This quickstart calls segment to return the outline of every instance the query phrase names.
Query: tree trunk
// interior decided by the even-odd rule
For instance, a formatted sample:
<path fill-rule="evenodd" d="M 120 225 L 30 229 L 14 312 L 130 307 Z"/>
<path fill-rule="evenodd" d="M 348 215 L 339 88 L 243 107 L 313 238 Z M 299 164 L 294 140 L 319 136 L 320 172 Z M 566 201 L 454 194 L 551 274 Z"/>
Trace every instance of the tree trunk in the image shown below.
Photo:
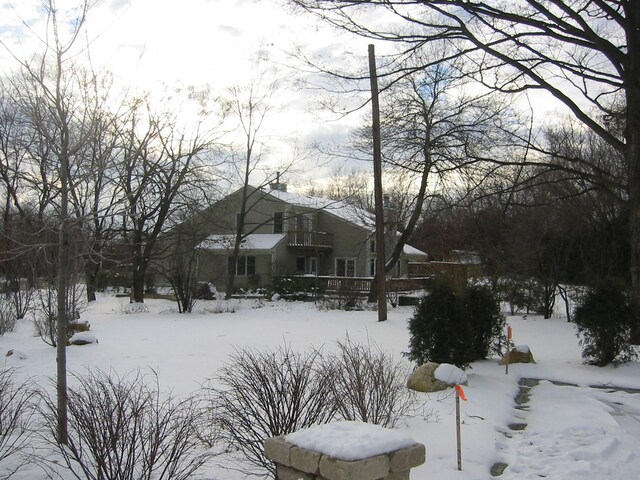
<path fill-rule="evenodd" d="M 630 236 L 630 273 L 632 285 L 632 293 L 636 315 L 636 327 L 635 338 L 640 337 L 640 5 L 636 2 L 629 2 L 625 7 L 628 24 L 627 35 L 628 57 L 628 69 L 625 81 L 626 104 L 625 121 L 625 132 L 626 148 L 624 153 L 629 173 L 629 192 L 628 205 Z"/>
<path fill-rule="evenodd" d="M 142 261 L 135 261 L 133 270 L 132 279 L 132 289 L 130 298 L 133 303 L 144 303 L 144 290 L 147 267 Z"/>
<path fill-rule="evenodd" d="M 90 302 L 96 301 L 96 295 L 98 278 L 101 268 L 101 263 L 92 262 L 89 258 L 85 258 L 85 275 L 86 291 L 87 301 Z"/>
<path fill-rule="evenodd" d="M 144 303 L 144 292 L 145 278 L 148 264 L 145 260 L 144 251 L 142 244 L 141 234 L 139 230 L 134 232 L 133 243 L 134 247 L 132 277 L 132 288 L 130 297 L 130 301 L 134 303 Z"/>

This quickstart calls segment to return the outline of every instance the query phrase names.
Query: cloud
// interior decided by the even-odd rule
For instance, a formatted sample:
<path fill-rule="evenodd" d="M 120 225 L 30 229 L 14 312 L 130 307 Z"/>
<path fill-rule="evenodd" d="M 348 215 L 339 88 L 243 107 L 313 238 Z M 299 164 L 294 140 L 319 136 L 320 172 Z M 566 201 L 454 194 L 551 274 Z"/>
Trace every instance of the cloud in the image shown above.
<path fill-rule="evenodd" d="M 234 37 L 242 37 L 244 34 L 241 30 L 233 26 L 227 25 L 221 25 L 217 27 L 217 31 L 223 34 L 228 35 Z"/>

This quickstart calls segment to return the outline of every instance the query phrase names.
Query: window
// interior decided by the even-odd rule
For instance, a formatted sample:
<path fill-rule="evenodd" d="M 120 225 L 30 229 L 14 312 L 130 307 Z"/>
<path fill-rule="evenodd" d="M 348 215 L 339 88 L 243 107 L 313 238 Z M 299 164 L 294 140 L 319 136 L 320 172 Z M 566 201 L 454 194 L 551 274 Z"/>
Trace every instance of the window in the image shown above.
<path fill-rule="evenodd" d="M 237 257 L 236 265 L 235 266 L 236 276 L 251 276 L 256 274 L 256 256 L 244 256 L 242 255 Z M 228 265 L 229 271 L 232 271 L 234 267 L 233 264 L 233 260 L 230 256 L 228 260 Z"/>
<path fill-rule="evenodd" d="M 355 277 L 355 258 L 336 258 L 336 276 L 345 277 Z"/>
<path fill-rule="evenodd" d="M 296 273 L 305 273 L 306 269 L 306 261 L 305 257 L 296 257 Z"/>
<path fill-rule="evenodd" d="M 375 277 L 376 267 L 376 259 L 375 257 L 369 259 L 369 276 L 373 277 L 374 275 Z"/>
<path fill-rule="evenodd" d="M 375 240 L 370 240 L 369 243 L 369 253 L 373 254 L 377 253 L 376 252 Z"/>
<path fill-rule="evenodd" d="M 283 233 L 284 229 L 284 212 L 274 212 L 273 217 L 273 233 L 277 234 L 282 233 Z"/>

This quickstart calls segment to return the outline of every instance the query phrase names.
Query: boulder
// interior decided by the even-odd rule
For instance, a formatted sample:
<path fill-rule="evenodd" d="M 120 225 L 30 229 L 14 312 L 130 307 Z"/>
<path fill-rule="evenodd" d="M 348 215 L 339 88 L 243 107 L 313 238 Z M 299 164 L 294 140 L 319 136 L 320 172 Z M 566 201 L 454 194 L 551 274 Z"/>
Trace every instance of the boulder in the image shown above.
<path fill-rule="evenodd" d="M 532 353 L 527 345 L 517 345 L 511 349 L 507 355 L 503 356 L 499 363 L 502 365 L 520 363 L 535 363 Z"/>
<path fill-rule="evenodd" d="M 27 358 L 27 355 L 22 352 L 19 351 L 14 349 L 10 349 L 6 354 L 6 357 L 11 357 L 15 358 L 19 360 L 23 360 Z"/>
<path fill-rule="evenodd" d="M 448 384 L 435 378 L 435 372 L 439 365 L 438 363 L 430 362 L 422 365 L 415 369 L 409 377 L 407 383 L 407 388 L 420 392 L 432 392 L 444 390 L 450 387 Z"/>
<path fill-rule="evenodd" d="M 78 345 L 78 346 L 96 343 L 97 344 L 98 342 L 97 338 L 89 332 L 78 332 L 73 335 L 69 340 L 69 345 Z"/>
<path fill-rule="evenodd" d="M 439 380 L 445 383 L 450 387 L 454 387 L 457 385 L 468 385 L 468 378 L 466 373 L 461 369 L 457 366 L 445 363 L 443 363 L 438 366 L 434 372 L 435 379 Z"/>

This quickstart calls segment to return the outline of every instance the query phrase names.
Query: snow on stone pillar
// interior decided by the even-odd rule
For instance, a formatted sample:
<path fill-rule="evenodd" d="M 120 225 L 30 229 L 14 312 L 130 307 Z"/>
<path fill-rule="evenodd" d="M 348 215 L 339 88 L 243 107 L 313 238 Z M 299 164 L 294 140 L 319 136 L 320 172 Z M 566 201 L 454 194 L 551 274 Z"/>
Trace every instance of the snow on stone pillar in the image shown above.
<path fill-rule="evenodd" d="M 265 456 L 276 464 L 277 480 L 409 480 L 411 468 L 421 465 L 425 462 L 425 447 L 399 431 L 359 422 L 345 421 L 315 426 L 284 436 L 270 438 L 265 441 Z"/>

